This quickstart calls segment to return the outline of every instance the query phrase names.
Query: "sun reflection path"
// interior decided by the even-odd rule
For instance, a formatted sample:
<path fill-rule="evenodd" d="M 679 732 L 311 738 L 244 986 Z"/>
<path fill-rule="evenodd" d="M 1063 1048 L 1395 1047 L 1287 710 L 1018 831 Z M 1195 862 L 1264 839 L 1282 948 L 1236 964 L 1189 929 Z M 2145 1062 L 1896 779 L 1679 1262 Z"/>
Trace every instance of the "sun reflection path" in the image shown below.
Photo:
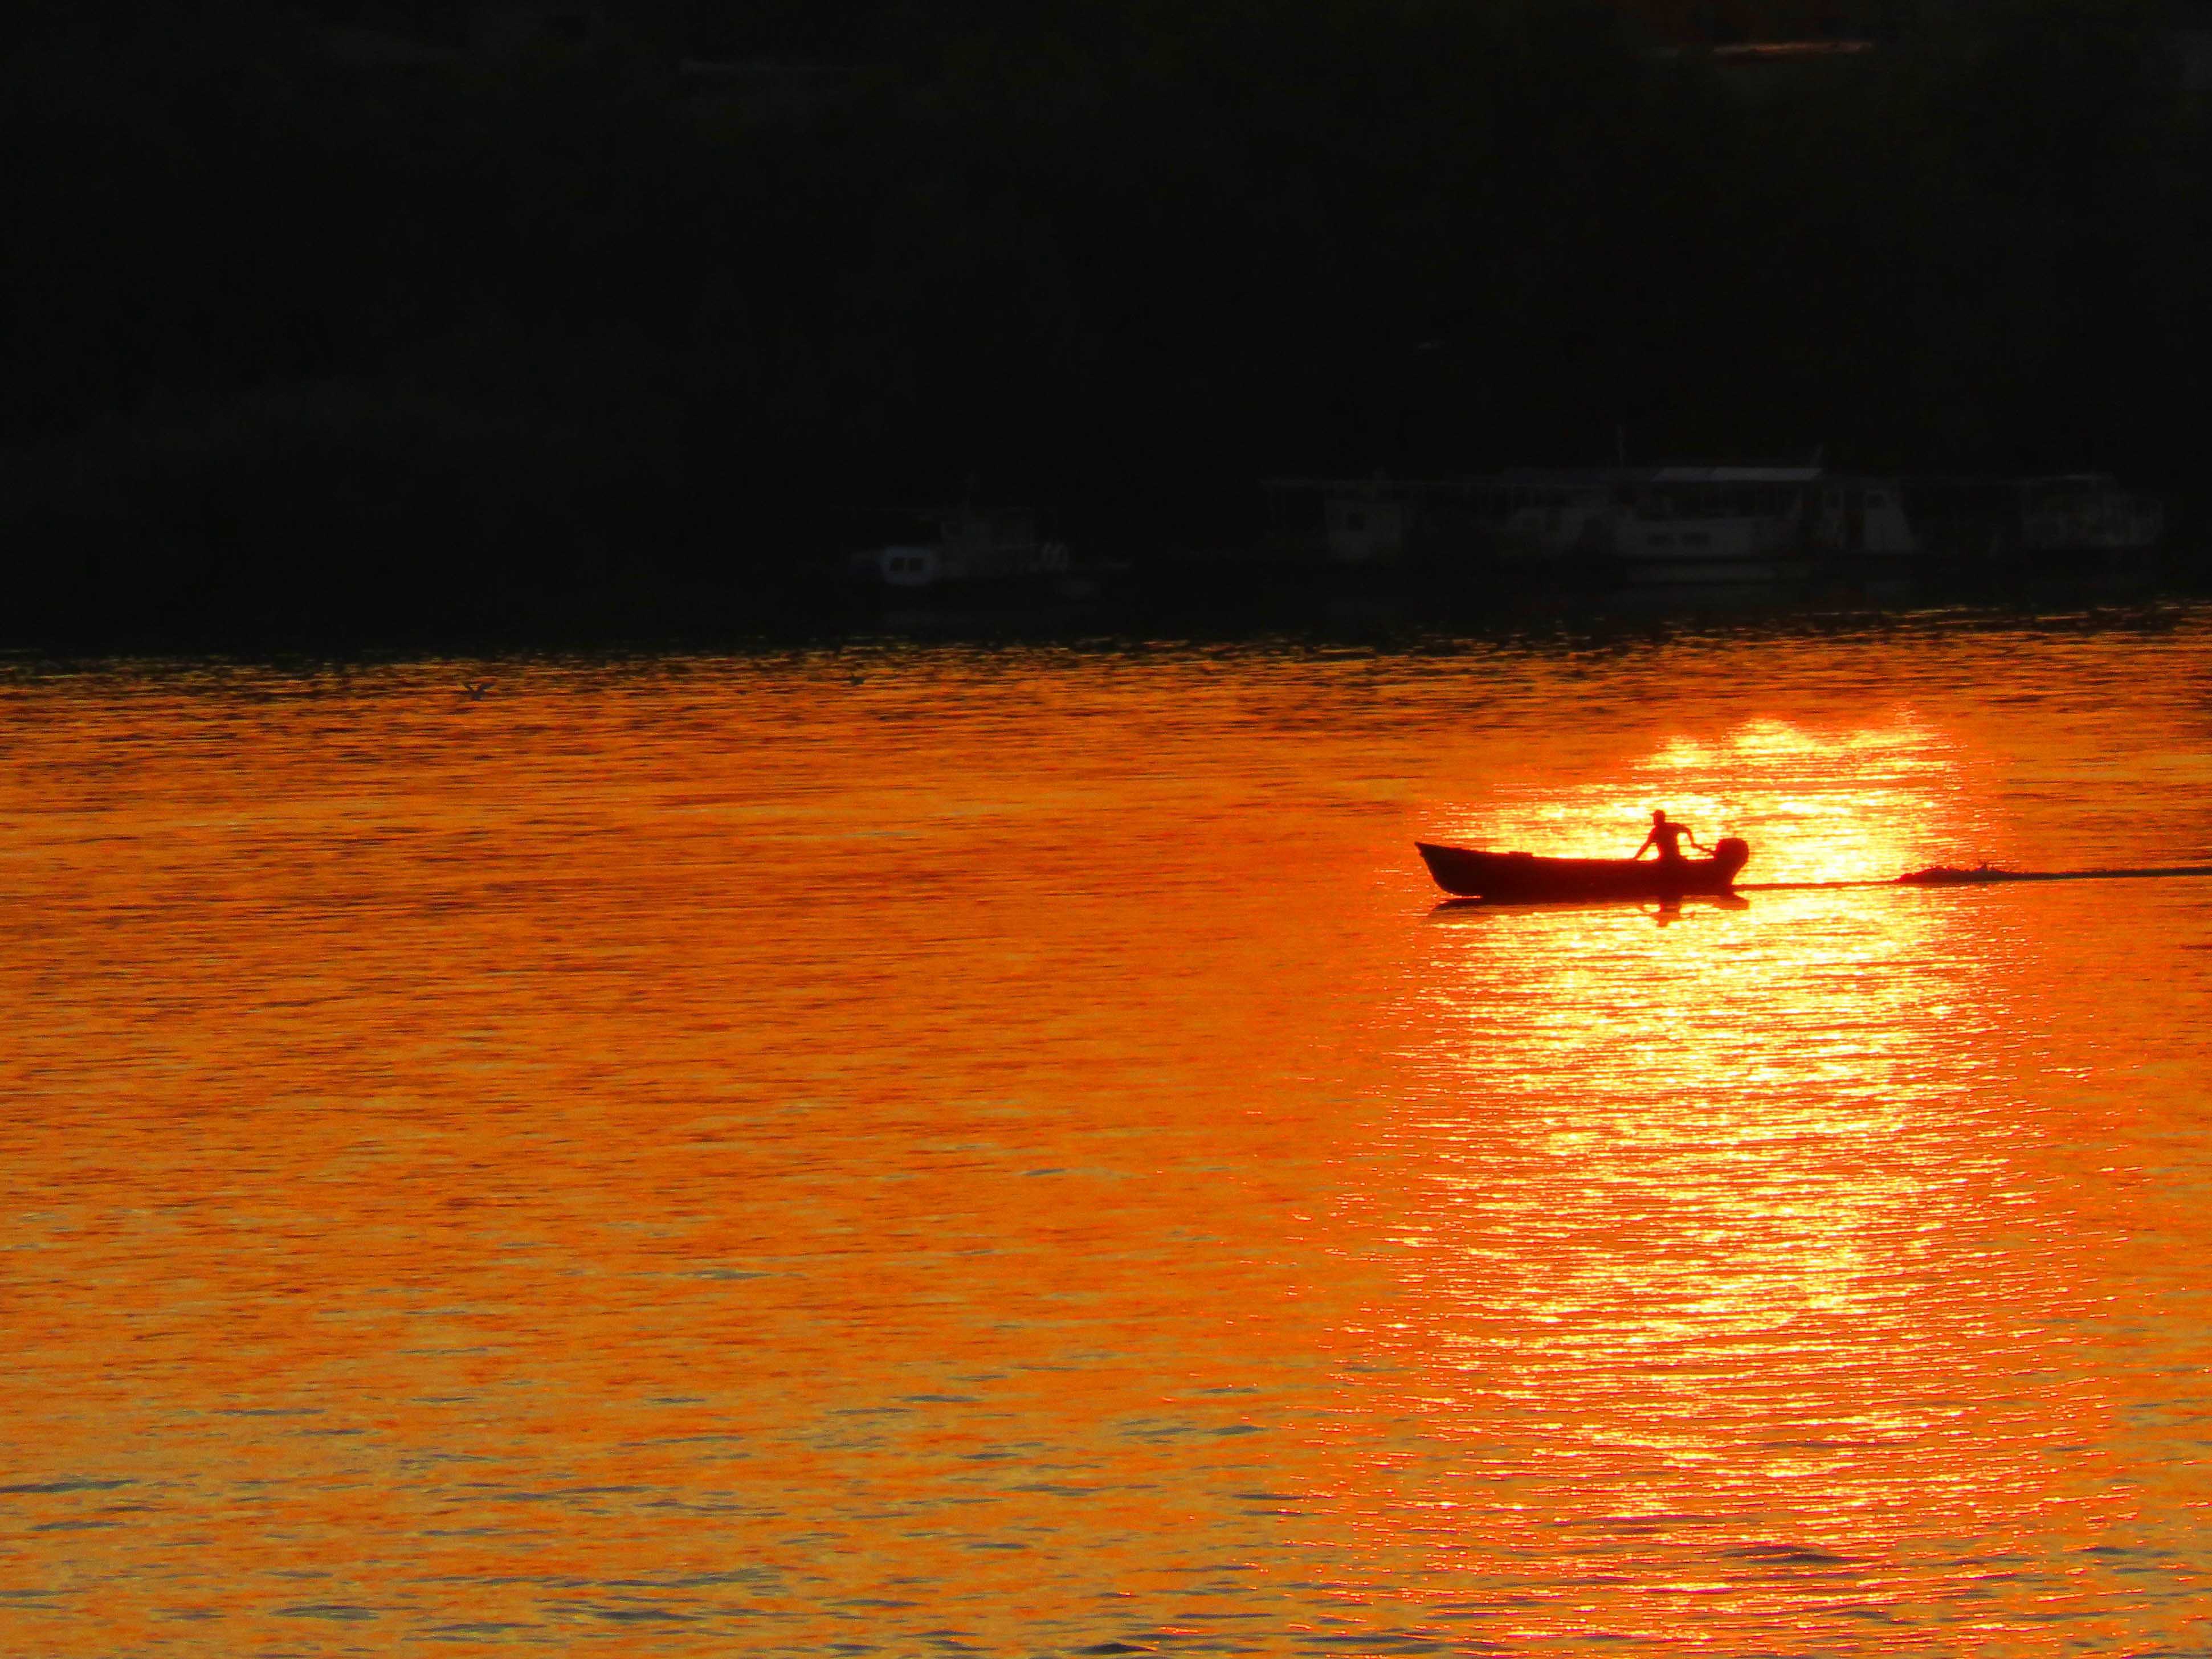
<path fill-rule="evenodd" d="M 1363 1397 L 1387 1387 L 1425 1425 L 1426 1462 L 1353 1455 L 1339 1521 L 1378 1553 L 1419 1558 L 1419 1583 L 1491 1605 L 1521 1639 L 1677 1640 L 1731 1650 L 1837 1642 L 1848 1632 L 1979 1609 L 1972 1645 L 2049 1651 L 2045 1616 L 2118 1604 L 2117 1578 L 2099 1570 L 2032 1583 L 2002 1565 L 2019 1540 L 2098 1536 L 2125 1506 L 2089 1455 L 2110 1405 L 2065 1368 L 2057 1334 L 2081 1317 L 2063 1229 L 2009 1154 L 2029 1108 L 2013 1058 L 2002 942 L 1961 936 L 1956 908 L 1907 891 L 1843 908 L 1817 894 L 1763 895 L 1742 913 L 1692 908 L 1664 929 L 1638 908 L 1444 914 L 1426 928 L 1394 1010 L 1402 1062 L 1386 1097 L 1378 1181 L 1346 1200 L 1395 1243 L 1399 1297 L 1346 1339 Z M 1784 722 L 1754 721 L 1711 744 L 1676 739 L 1605 783 L 1510 792 L 1486 809 L 1523 847 L 1589 853 L 1592 824 L 1634 823 L 1647 806 L 1783 849 L 1774 877 L 1828 880 L 1903 869 L 1920 849 L 1975 832 L 1957 755 L 1927 729 L 1903 720 L 1824 736 Z M 1529 1595 L 1500 1559 L 1543 1563 L 1589 1593 Z"/>

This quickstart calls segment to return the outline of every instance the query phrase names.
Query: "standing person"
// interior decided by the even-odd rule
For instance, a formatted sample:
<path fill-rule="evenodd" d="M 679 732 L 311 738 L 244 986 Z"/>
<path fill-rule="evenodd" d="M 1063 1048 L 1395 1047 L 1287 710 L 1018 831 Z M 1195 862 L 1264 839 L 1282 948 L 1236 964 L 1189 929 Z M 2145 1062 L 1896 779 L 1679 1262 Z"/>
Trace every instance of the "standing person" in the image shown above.
<path fill-rule="evenodd" d="M 1651 830 L 1634 856 L 1640 860 L 1645 852 L 1656 848 L 1661 864 L 1678 864 L 1685 861 L 1678 845 L 1685 838 L 1700 852 L 1709 854 L 1711 850 L 1697 841 L 1693 833 L 1686 826 L 1668 820 L 1662 808 L 1653 812 Z"/>

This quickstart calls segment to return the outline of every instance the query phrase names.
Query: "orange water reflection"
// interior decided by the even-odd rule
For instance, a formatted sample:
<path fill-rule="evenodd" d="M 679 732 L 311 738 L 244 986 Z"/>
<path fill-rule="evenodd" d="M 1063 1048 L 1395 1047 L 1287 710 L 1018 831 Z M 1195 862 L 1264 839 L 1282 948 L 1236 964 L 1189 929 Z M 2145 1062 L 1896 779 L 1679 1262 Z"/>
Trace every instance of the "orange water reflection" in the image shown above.
<path fill-rule="evenodd" d="M 1716 1652 L 2186 1650 L 2202 1637 L 2207 1174 L 2208 896 L 2202 884 L 1956 893 L 1761 893 L 1745 909 L 1440 910 L 1407 847 L 1413 834 L 1575 851 L 1632 848 L 1651 805 L 1753 842 L 1764 879 L 1881 874 L 1931 860 L 2202 857 L 2212 641 L 2194 621 L 2159 631 L 1735 640 L 1462 653 L 875 651 L 732 661 L 500 665 L 482 703 L 454 697 L 476 665 L 21 678 L 0 694 L 0 867 L 16 947 L 0 957 L 6 1297 L 15 1361 L 0 1376 L 0 1650 L 74 1653 L 614 1642 L 632 1651 L 1061 1650 L 1106 1642 L 1253 1652 L 1674 1640 Z"/>
<path fill-rule="evenodd" d="M 2108 1451 L 2117 1412 L 2111 1389 L 2068 1362 L 2094 1311 L 2099 1234 L 2080 1225 L 2079 1196 L 2036 1165 L 2091 1123 L 2049 1105 L 2048 1055 L 2024 1039 L 2054 1015 L 2014 969 L 2027 915 L 1909 891 L 1839 905 L 1834 894 L 1761 895 L 1747 914 L 1636 912 L 1605 908 L 1501 916 L 1462 907 L 1437 912 L 1390 1020 L 1404 1060 L 1385 1097 L 1389 1179 L 1363 1183 L 1351 1207 L 1395 1237 L 1404 1289 L 1389 1322 L 1348 1330 L 1364 1361 L 1351 1388 L 1371 1408 L 1381 1367 L 1401 1411 L 1428 1425 L 1437 1513 L 1409 1516 L 1383 1492 L 1350 1503 L 1364 1534 L 1425 1551 L 1416 1580 L 1460 1577 L 1470 1596 L 1498 1589 L 1498 1557 L 1549 1564 L 1559 1583 L 1503 1615 L 1518 1638 L 1828 1645 L 1838 1619 L 1868 1620 L 1869 1645 L 1993 1644 L 2029 1652 L 2129 1638 L 2129 1569 L 2082 1553 L 2134 1520 L 2137 1504 Z M 1504 792 L 1503 819 L 1540 846 L 1571 846 L 1571 825 L 1627 822 L 1649 802 L 1784 853 L 1777 878 L 1829 880 L 1896 872 L 1930 844 L 1972 845 L 1991 834 L 1983 755 L 1908 718 L 1819 732 L 1768 718 L 1704 738 L 1673 738 L 1607 782 Z M 1364 1459 L 1397 1485 L 1393 1449 L 1362 1447 Z M 2038 1581 L 2015 1597 L 1992 1596 L 1996 1579 Z"/>

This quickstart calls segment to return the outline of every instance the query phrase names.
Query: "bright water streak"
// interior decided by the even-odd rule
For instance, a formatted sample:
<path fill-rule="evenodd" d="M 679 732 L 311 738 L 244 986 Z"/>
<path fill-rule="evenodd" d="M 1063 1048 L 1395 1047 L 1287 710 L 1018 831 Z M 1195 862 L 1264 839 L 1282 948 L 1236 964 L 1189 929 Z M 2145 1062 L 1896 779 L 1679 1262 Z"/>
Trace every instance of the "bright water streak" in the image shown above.
<path fill-rule="evenodd" d="M 1752 842 L 1763 879 L 1884 875 L 1923 862 L 2199 863 L 2212 854 L 2212 617 L 2118 629 L 1916 624 L 1869 636 L 1719 635 L 1579 649 L 861 650 L 735 660 L 20 674 L 0 686 L 1 1194 L 0 1651 L 62 1655 L 563 1649 L 598 1638 L 635 1653 L 1052 1652 L 1115 1643 L 1188 1652 L 1637 1651 L 1668 1641 L 1714 1654 L 2200 1653 L 2212 1648 L 2207 1516 L 2212 882 L 1759 895 L 1744 908 L 1438 909 L 1410 841 L 1625 852 L 1651 806 Z"/>

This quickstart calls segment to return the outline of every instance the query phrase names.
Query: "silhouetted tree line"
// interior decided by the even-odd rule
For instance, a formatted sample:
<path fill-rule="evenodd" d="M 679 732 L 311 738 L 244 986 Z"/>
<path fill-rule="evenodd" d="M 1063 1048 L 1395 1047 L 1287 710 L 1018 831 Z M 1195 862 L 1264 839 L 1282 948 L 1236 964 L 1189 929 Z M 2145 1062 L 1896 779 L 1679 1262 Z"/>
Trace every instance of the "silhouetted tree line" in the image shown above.
<path fill-rule="evenodd" d="M 795 0 L 589 7 L 591 30 L 481 50 L 459 10 L 406 0 L 289 7 L 27 3 L 0 32 L 0 283 L 6 338 L 0 525 L 23 580 L 19 629 L 507 627 L 615 594 L 740 605 L 793 588 L 813 559 L 859 534 L 851 509 L 982 493 L 1042 504 L 1092 544 L 1214 543 L 1247 532 L 1258 477 L 1289 472 L 1439 472 L 1610 459 L 1803 455 L 1878 469 L 2110 468 L 2172 489 L 2198 487 L 2212 293 L 2212 126 L 2179 85 L 2148 0 L 1890 0 L 1875 54 L 1747 70 L 1668 51 L 1651 18 L 1574 0 Z M 425 50 L 361 51 L 362 35 Z"/>

